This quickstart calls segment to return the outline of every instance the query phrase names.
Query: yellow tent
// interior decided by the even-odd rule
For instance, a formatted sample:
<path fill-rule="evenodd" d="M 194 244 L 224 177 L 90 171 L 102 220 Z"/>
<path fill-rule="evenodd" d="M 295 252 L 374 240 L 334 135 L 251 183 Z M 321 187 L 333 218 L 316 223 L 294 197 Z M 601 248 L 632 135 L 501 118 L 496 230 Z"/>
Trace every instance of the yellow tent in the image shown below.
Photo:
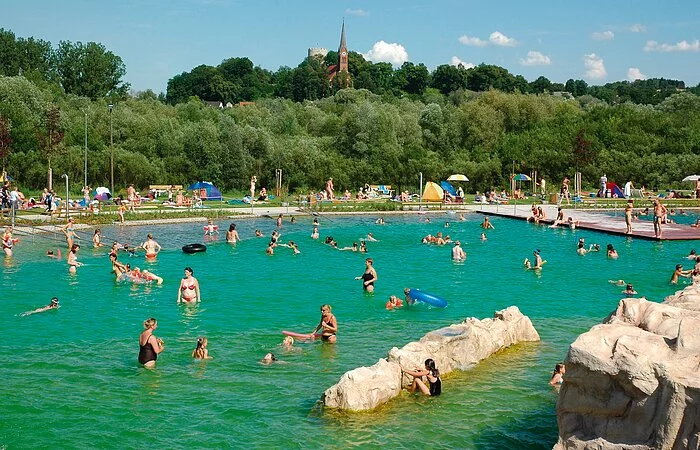
<path fill-rule="evenodd" d="M 443 195 L 444 197 L 443 189 L 437 184 L 433 182 L 427 182 L 423 194 L 423 201 L 436 201 L 440 202 L 443 201 Z"/>

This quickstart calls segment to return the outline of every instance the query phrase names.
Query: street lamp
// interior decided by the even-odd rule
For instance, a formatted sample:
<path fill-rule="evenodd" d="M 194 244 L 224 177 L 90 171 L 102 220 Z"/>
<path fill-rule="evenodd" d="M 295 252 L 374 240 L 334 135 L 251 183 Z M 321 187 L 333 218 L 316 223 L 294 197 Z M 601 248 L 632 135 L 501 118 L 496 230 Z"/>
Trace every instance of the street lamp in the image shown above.
<path fill-rule="evenodd" d="M 84 151 L 85 155 L 84 162 L 84 186 L 87 187 L 87 174 L 88 166 L 87 168 L 88 162 L 88 149 L 87 145 L 88 135 L 88 114 L 89 113 L 85 112 L 85 132 Z"/>
<path fill-rule="evenodd" d="M 70 218 L 69 217 L 69 179 L 67 174 L 62 174 L 62 177 L 65 178 L 66 182 L 66 198 L 65 202 L 66 214 L 66 219 Z"/>
<path fill-rule="evenodd" d="M 108 106 L 110 115 L 110 174 L 110 178 L 111 182 L 110 185 L 111 191 L 110 191 L 113 196 L 115 192 L 114 189 L 114 160 L 113 137 L 112 113 L 114 105 L 110 103 Z"/>

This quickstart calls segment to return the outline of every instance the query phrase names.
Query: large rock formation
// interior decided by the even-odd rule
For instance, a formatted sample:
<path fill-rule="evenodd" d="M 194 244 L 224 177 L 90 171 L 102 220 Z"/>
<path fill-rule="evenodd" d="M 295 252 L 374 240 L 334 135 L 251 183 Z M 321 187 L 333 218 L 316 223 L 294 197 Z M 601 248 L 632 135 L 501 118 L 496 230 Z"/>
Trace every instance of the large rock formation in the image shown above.
<path fill-rule="evenodd" d="M 386 359 L 381 359 L 372 367 L 362 367 L 346 372 L 337 384 L 326 390 L 322 396 L 324 406 L 354 411 L 371 410 L 399 395 L 402 386 L 412 382 L 412 378 L 408 376 L 402 377 L 402 369 L 414 370 L 423 367 L 424 359 L 433 358 L 441 373 L 447 373 L 455 369 L 466 370 L 495 352 L 522 341 L 539 341 L 539 336 L 528 317 L 523 315 L 516 306 L 513 306 L 495 313 L 494 318 L 481 320 L 469 318 L 460 323 L 427 333 L 420 341 L 407 344 L 401 350 L 395 347 L 391 349 Z"/>
<path fill-rule="evenodd" d="M 559 438 L 554 450 L 607 449 L 650 450 L 655 449 L 700 449 L 700 286 L 689 286 L 659 304 L 642 299 L 623 299 L 615 312 L 602 324 L 581 335 L 571 346 L 565 363 L 567 370 L 557 404 L 557 417 L 559 428 Z"/>

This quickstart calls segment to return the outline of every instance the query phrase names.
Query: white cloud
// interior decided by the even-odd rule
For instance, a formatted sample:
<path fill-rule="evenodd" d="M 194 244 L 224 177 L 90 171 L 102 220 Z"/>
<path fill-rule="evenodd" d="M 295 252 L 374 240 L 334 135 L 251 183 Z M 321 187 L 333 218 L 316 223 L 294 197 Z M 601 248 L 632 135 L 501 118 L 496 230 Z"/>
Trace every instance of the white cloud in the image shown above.
<path fill-rule="evenodd" d="M 584 55 L 584 66 L 586 70 L 585 74 L 587 78 L 594 79 L 603 79 L 607 76 L 607 72 L 604 65 L 604 60 L 598 56 L 594 53 L 590 53 L 592 54 Z"/>
<path fill-rule="evenodd" d="M 534 66 L 551 65 L 551 59 L 545 55 L 540 52 L 534 51 L 528 51 L 527 58 L 523 59 L 521 57 L 520 61 L 521 65 L 528 66 Z"/>
<path fill-rule="evenodd" d="M 613 32 L 609 30 L 601 32 L 595 32 L 591 34 L 591 39 L 596 40 L 613 40 L 615 36 Z"/>
<path fill-rule="evenodd" d="M 345 10 L 345 14 L 355 16 L 366 16 L 370 13 L 362 9 L 351 9 L 349 8 Z"/>
<path fill-rule="evenodd" d="M 465 69 L 469 69 L 475 67 L 475 65 L 471 63 L 466 63 L 456 56 L 453 56 L 450 61 L 450 65 L 457 66 L 462 65 Z"/>
<path fill-rule="evenodd" d="M 649 40 L 644 47 L 644 51 L 650 52 L 654 51 L 667 52 L 695 51 L 696 52 L 700 51 L 700 40 L 696 40 L 690 43 L 685 40 L 679 42 L 675 44 L 671 44 L 659 43 L 657 41 Z"/>
<path fill-rule="evenodd" d="M 487 45 L 489 43 L 477 37 L 470 37 L 466 35 L 464 35 L 459 38 L 459 42 L 467 46 L 483 47 Z"/>
<path fill-rule="evenodd" d="M 637 33 L 644 32 L 646 31 L 646 27 L 644 25 L 640 24 L 633 24 L 629 28 L 628 27 L 629 31 Z"/>
<path fill-rule="evenodd" d="M 643 74 L 638 68 L 630 67 L 627 72 L 627 79 L 630 81 L 640 80 L 644 80 L 648 78 L 647 75 Z"/>
<path fill-rule="evenodd" d="M 399 65 L 407 61 L 408 61 L 408 54 L 405 48 L 401 44 L 395 43 L 388 43 L 382 40 L 375 43 L 369 51 L 363 55 L 365 58 L 374 62 L 388 62 L 395 65 Z"/>
<path fill-rule="evenodd" d="M 495 31 L 489 35 L 489 40 L 492 44 L 500 46 L 508 46 L 510 47 L 518 45 L 518 42 L 514 39 L 508 37 L 499 31 Z"/>

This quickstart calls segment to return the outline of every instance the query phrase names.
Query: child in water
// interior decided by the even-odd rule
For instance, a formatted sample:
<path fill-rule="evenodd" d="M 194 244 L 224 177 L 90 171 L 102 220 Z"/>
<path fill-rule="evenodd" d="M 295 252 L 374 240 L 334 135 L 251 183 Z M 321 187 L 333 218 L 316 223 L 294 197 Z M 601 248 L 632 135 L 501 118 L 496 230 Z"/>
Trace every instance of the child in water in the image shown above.
<path fill-rule="evenodd" d="M 566 371 L 565 365 L 561 363 L 556 364 L 555 368 L 552 374 L 552 376 L 549 382 L 550 385 L 555 386 L 561 385 L 563 382 L 563 376 Z"/>
<path fill-rule="evenodd" d="M 198 337 L 196 347 L 192 353 L 192 358 L 200 360 L 211 359 L 211 356 L 209 356 L 207 347 L 208 343 L 208 339 L 205 337 Z"/>
<path fill-rule="evenodd" d="M 397 296 L 391 295 L 385 306 L 386 306 L 387 311 L 395 308 L 399 308 L 403 307 L 403 301 L 399 298 Z"/>

